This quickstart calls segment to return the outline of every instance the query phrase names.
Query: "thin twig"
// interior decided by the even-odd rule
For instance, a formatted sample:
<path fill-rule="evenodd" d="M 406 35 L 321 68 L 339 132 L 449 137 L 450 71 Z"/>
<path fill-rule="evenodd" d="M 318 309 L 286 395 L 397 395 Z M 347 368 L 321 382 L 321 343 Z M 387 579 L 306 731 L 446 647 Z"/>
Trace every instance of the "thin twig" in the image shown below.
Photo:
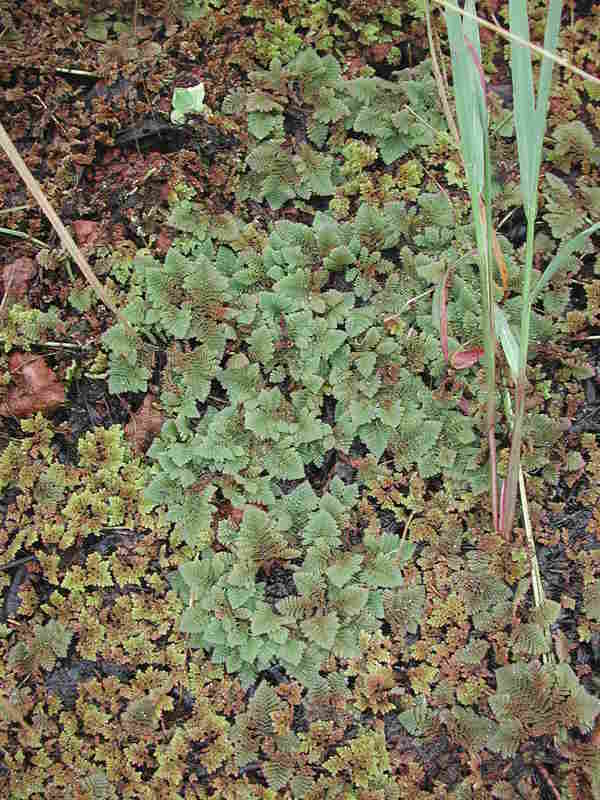
<path fill-rule="evenodd" d="M 55 115 L 51 113 L 48 107 L 41 98 L 37 94 L 33 93 L 32 95 L 42 106 L 50 115 L 55 124 L 60 128 L 65 136 L 68 134 L 63 124 L 59 121 Z"/>
<path fill-rule="evenodd" d="M 31 209 L 32 205 L 26 204 L 25 205 L 17 206 L 11 208 L 5 209 L 0 210 L 0 216 L 2 216 L 21 211 Z"/>
<path fill-rule="evenodd" d="M 104 303 L 124 325 L 127 331 L 136 339 L 137 335 L 126 318 L 117 307 L 89 265 L 83 254 L 61 221 L 41 189 L 39 184 L 30 171 L 15 147 L 2 124 L 0 122 L 0 144 L 5 151 L 14 167 L 44 212 L 60 239 L 63 246 L 69 253 L 78 266 L 85 277 L 97 294 Z"/>
<path fill-rule="evenodd" d="M 545 601 L 545 594 L 541 577 L 536 551 L 536 546 L 532 528 L 523 470 L 519 463 L 519 473 L 518 477 L 520 497 L 529 558 L 530 564 L 532 587 L 534 599 L 534 607 L 539 608 Z M 504 396 L 505 404 L 505 411 L 511 430 L 513 426 L 514 418 L 509 392 L 505 392 Z M 543 653 L 543 659 L 544 663 L 548 663 L 554 660 L 551 653 Z M 548 636 L 550 632 L 546 631 L 544 633 Z"/>
<path fill-rule="evenodd" d="M 48 244 L 24 232 L 1 227 L 0 230 L 0 234 L 8 235 L 17 238 L 25 239 L 30 241 L 36 244 L 40 247 L 44 249 L 48 249 Z"/>
<path fill-rule="evenodd" d="M 55 348 L 62 349 L 72 349 L 83 350 L 88 349 L 91 345 L 88 343 L 84 344 L 64 342 L 47 341 L 40 343 L 40 346 L 45 347 Z"/>
<path fill-rule="evenodd" d="M 36 556 L 32 555 L 27 557 L 20 558 L 8 563 L 9 564 L 0 565 L 0 571 L 6 571 L 23 564 L 33 560 L 36 560 Z"/>
<path fill-rule="evenodd" d="M 462 151 L 460 148 L 460 138 L 454 117 L 451 110 L 444 80 L 440 68 L 435 47 L 431 22 L 431 14 L 429 4 L 429 0 L 425 0 L 425 14 L 429 46 L 432 62 L 432 68 L 437 85 L 440 98 L 449 129 L 452 135 L 455 144 L 462 156 Z"/>
<path fill-rule="evenodd" d="M 404 305 L 400 311 L 394 314 L 388 316 L 384 318 L 384 323 L 392 321 L 398 319 L 402 314 L 406 310 L 412 305 L 420 299 L 427 296 L 431 294 L 435 291 L 435 287 L 431 287 L 431 288 L 418 295 L 414 297 L 409 299 Z"/>
<path fill-rule="evenodd" d="M 98 73 L 88 71 L 84 70 L 65 68 L 60 68 L 58 67 L 54 69 L 58 73 L 78 76 L 83 77 L 97 78 L 99 77 Z"/>
<path fill-rule="evenodd" d="M 416 510 L 413 510 L 410 515 L 408 520 L 406 521 L 401 539 L 401 541 L 405 541 L 409 531 L 410 527 L 411 524 L 414 517 L 417 512 Z"/>

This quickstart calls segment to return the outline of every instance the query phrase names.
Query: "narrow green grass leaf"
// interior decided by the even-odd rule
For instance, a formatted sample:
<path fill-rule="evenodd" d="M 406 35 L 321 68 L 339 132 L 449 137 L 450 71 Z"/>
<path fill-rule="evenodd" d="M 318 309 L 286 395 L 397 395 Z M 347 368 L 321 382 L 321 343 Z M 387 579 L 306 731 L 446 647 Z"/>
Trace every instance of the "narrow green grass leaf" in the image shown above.
<path fill-rule="evenodd" d="M 539 83 L 537 105 L 534 91 L 531 52 L 528 47 L 513 41 L 511 49 L 511 66 L 513 85 L 514 109 L 521 178 L 521 186 L 527 218 L 535 217 L 537 202 L 537 185 L 542 155 L 543 139 L 546 127 L 546 118 L 551 84 L 553 61 L 543 57 Z M 529 28 L 527 14 L 527 4 L 520 0 L 509 0 L 510 32 L 529 42 Z M 562 0 L 551 0 L 546 27 L 544 45 L 547 50 L 554 52 L 557 44 L 562 8 Z"/>
<path fill-rule="evenodd" d="M 541 162 L 542 153 L 543 137 L 546 127 L 546 120 L 552 80 L 553 62 L 550 58 L 543 57 L 541 66 L 536 107 L 536 129 L 539 135 L 538 152 L 538 162 Z M 544 40 L 544 50 L 555 53 L 557 47 L 563 4 L 563 0 L 550 0 Z"/>
<path fill-rule="evenodd" d="M 530 51 L 524 46 L 513 42 L 511 48 L 511 67 L 513 87 L 514 114 L 518 148 L 521 186 L 525 206 L 529 208 L 531 202 L 533 179 L 533 155 L 536 137 L 534 126 L 535 99 Z M 519 0 L 509 0 L 510 24 L 510 31 L 529 42 L 529 29 L 526 4 Z"/>
<path fill-rule="evenodd" d="M 531 294 L 530 301 L 532 307 L 540 293 L 548 284 L 554 275 L 564 264 L 569 257 L 577 250 L 583 247 L 587 238 L 600 228 L 600 222 L 589 227 L 577 235 L 562 247 L 546 268 Z"/>
<path fill-rule="evenodd" d="M 460 131 L 460 144 L 468 182 L 480 264 L 482 328 L 484 348 L 453 352 L 449 361 L 456 370 L 472 366 L 484 355 L 488 395 L 486 424 L 489 432 L 491 498 L 494 529 L 498 530 L 497 484 L 494 430 L 495 426 L 495 353 L 496 341 L 494 325 L 491 230 L 491 171 L 488 132 L 488 116 L 485 75 L 482 69 L 478 19 L 467 15 L 461 25 L 458 9 L 448 9 L 445 13 L 452 58 L 454 94 Z M 464 13 L 474 16 L 475 0 L 465 0 Z M 441 328 L 443 305 L 440 289 L 439 312 Z"/>
<path fill-rule="evenodd" d="M 452 58 L 453 79 L 456 108 L 461 138 L 461 145 L 472 203 L 482 189 L 484 180 L 483 168 L 484 162 L 482 125 L 476 106 L 478 96 L 482 93 L 479 74 L 465 44 L 465 36 L 480 59 L 480 42 L 477 22 L 467 18 L 462 22 L 459 14 L 455 11 L 447 10 L 445 15 Z M 465 9 L 471 13 L 475 12 L 474 0 L 466 0 Z"/>
<path fill-rule="evenodd" d="M 497 305 L 495 307 L 494 319 L 496 335 L 501 344 L 510 368 L 513 380 L 517 380 L 519 368 L 519 345 L 510 326 L 507 318 L 502 308 Z"/>
<path fill-rule="evenodd" d="M 475 48 L 479 60 L 481 60 L 481 52 L 479 32 L 479 24 L 476 19 L 469 17 L 463 17 L 463 26 L 464 36 L 472 42 Z M 476 15 L 476 5 L 475 0 L 467 0 L 464 4 L 464 10 L 474 16 Z"/>

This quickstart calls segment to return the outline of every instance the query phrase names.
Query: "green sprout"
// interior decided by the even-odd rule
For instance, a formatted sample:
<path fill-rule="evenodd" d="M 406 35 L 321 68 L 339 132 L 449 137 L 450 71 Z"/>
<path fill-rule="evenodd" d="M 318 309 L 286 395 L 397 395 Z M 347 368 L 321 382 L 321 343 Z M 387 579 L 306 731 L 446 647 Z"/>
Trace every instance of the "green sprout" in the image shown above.
<path fill-rule="evenodd" d="M 175 88 L 172 100 L 172 104 L 171 121 L 175 124 L 183 124 L 187 114 L 198 113 L 203 113 L 208 110 L 204 103 L 205 91 L 203 82 L 191 88 Z"/>

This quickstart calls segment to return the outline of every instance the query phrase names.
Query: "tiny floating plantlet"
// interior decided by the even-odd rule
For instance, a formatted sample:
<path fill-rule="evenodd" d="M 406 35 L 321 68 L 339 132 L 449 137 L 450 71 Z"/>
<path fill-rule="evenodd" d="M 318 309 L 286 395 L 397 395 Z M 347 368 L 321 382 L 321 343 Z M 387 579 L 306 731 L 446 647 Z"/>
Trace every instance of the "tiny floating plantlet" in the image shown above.
<path fill-rule="evenodd" d="M 202 83 L 190 88 L 175 88 L 172 100 L 171 122 L 175 124 L 183 124 L 187 114 L 198 113 L 204 113 L 208 110 L 204 103 L 205 92 L 204 85 Z"/>

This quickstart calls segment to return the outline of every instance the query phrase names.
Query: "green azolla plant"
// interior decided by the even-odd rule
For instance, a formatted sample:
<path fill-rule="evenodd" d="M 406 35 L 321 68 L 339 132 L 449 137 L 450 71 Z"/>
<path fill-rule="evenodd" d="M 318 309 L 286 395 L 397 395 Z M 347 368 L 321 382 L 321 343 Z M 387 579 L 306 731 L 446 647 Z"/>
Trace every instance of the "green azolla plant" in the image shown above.
<path fill-rule="evenodd" d="M 199 344 L 188 357 L 186 366 L 181 372 L 184 385 L 190 387 L 196 399 L 205 399 L 210 384 L 211 372 L 223 355 L 226 339 L 234 334 L 227 326 L 219 324 L 228 295 L 222 291 L 227 285 L 226 278 L 219 274 L 209 259 L 214 253 L 210 240 L 196 242 L 193 259 L 186 257 L 179 249 L 170 248 L 164 266 L 150 256 L 139 254 L 134 263 L 135 274 L 126 314 L 129 321 L 152 340 L 170 338 L 177 340 L 193 339 Z M 138 349 L 121 323 L 109 329 L 103 339 L 110 351 L 109 384 L 111 391 L 144 391 L 151 373 L 143 359 L 148 355 Z"/>
<path fill-rule="evenodd" d="M 318 213 L 312 229 L 296 223 L 278 222 L 262 254 L 246 251 L 241 258 L 227 247 L 220 247 L 214 263 L 227 287 L 214 302 L 221 320 L 205 319 L 204 324 L 215 325 L 214 346 L 197 334 L 183 352 L 173 353 L 173 361 L 179 364 L 179 418 L 196 416 L 194 401 L 204 402 L 214 377 L 230 397 L 226 409 L 209 408 L 199 424 L 206 467 L 237 475 L 254 461 L 275 465 L 268 469 L 276 479 L 301 479 L 304 466 L 320 459 L 335 446 L 346 452 L 357 435 L 379 459 L 388 444 L 396 449 L 404 464 L 420 463 L 425 478 L 440 471 L 433 452 L 440 436 L 458 451 L 474 439 L 473 422 L 450 406 L 444 410 L 418 375 L 426 369 L 440 376 L 444 364 L 433 327 L 428 334 L 408 333 L 410 321 L 421 317 L 403 308 L 426 284 L 416 275 L 396 276 L 393 264 L 371 248 L 394 248 L 401 236 L 403 204 L 391 204 L 382 213 L 363 205 L 353 223 L 341 223 Z M 154 310 L 164 321 L 157 320 L 152 330 L 181 322 L 179 332 L 187 338 L 185 311 L 190 301 L 184 286 L 174 303 L 161 294 Z M 184 449 L 190 462 L 194 451 L 179 440 L 189 434 L 178 424 L 171 430 L 175 459 L 181 460 Z M 230 353 L 225 366 L 220 366 L 227 336 L 232 341 L 248 334 L 248 352 Z M 337 401 L 333 427 L 319 420 L 323 398 L 326 394 Z M 164 283 L 175 262 L 187 263 L 184 269 L 194 273 L 194 260 L 174 253 L 167 256 L 168 269 L 158 273 Z M 477 450 L 463 452 L 462 470 L 452 469 L 455 482 L 469 470 L 468 463 L 477 454 Z M 322 287 L 338 280 L 337 275 L 354 289 L 354 294 Z M 208 301 L 206 285 L 194 303 L 197 316 Z M 395 335 L 380 322 L 394 311 Z M 179 472 L 186 481 L 194 481 L 187 464 L 179 463 Z M 155 266 L 143 258 L 137 266 L 153 275 Z M 197 359 L 195 383 L 184 370 Z M 149 297 L 156 289 L 151 276 L 147 284 Z M 244 405 L 243 419 L 234 407 Z"/>
<path fill-rule="evenodd" d="M 248 133 L 259 141 L 247 154 L 237 193 L 238 200 L 267 200 L 272 209 L 277 210 L 290 200 L 308 200 L 313 196 L 332 196 L 353 168 L 343 162 L 357 160 L 352 142 L 361 143 L 364 135 L 387 166 L 413 150 L 432 143 L 434 132 L 443 128 L 443 120 L 432 101 L 434 84 L 427 64 L 397 73 L 399 80 L 389 81 L 376 77 L 361 77 L 350 80 L 343 79 L 339 63 L 332 55 L 320 56 L 312 49 L 302 51 L 284 67 L 279 58 L 273 58 L 268 70 L 259 70 L 250 74 L 253 84 L 252 91 L 237 90 L 226 97 L 221 107 L 224 114 L 247 114 Z M 299 134 L 304 129 L 307 135 L 296 135 L 291 153 L 282 134 L 285 106 L 294 98 L 294 85 L 298 85 L 304 107 L 302 114 L 291 117 Z M 331 154 L 321 152 L 329 139 Z M 345 144 L 336 142 L 340 134 L 349 141 Z"/>
<path fill-rule="evenodd" d="M 3 558 L 7 563 L 22 549 L 32 548 L 38 542 L 49 549 L 61 551 L 81 542 L 90 534 L 96 534 L 106 527 L 133 527 L 141 520 L 140 503 L 145 474 L 138 460 L 133 458 L 129 446 L 123 439 L 123 430 L 117 425 L 87 433 L 80 438 L 77 445 L 78 465 L 63 464 L 58 460 L 52 442 L 56 434 L 49 422 L 39 414 L 20 423 L 25 437 L 8 443 L 0 457 L 0 492 L 11 487 L 22 494 L 17 501 L 18 510 L 4 526 L 8 542 L 4 549 Z"/>
<path fill-rule="evenodd" d="M 52 306 L 45 312 L 24 306 L 19 303 L 13 303 L 8 309 L 4 317 L 0 331 L 0 341 L 6 354 L 16 347 L 30 351 L 32 345 L 41 344 L 56 335 L 56 330 L 61 321 L 58 309 Z"/>
<path fill-rule="evenodd" d="M 600 702 L 583 688 L 574 672 L 567 663 L 554 664 L 541 666 L 535 663 L 520 662 L 496 669 L 496 692 L 489 697 L 489 703 L 498 723 L 492 731 L 487 743 L 490 750 L 501 753 L 506 757 L 512 757 L 518 750 L 521 743 L 539 730 L 554 734 L 559 741 L 566 741 L 568 728 L 578 725 L 585 732 L 589 732 L 600 710 Z"/>
<path fill-rule="evenodd" d="M 308 467 L 321 465 L 334 449 L 348 455 L 359 441 L 379 460 L 387 448 L 401 471 L 417 467 L 424 478 L 443 473 L 454 488 L 479 480 L 474 423 L 451 403 L 437 402 L 421 374 L 442 375 L 443 361 L 436 332 L 420 333 L 409 326 L 425 313 L 406 306 L 427 284 L 407 262 L 407 273 L 402 277 L 382 253 L 400 245 L 407 224 L 404 203 L 377 209 L 362 205 L 355 220 L 342 224 L 325 214 L 317 213 L 312 226 L 281 220 L 259 250 L 246 247 L 248 231 L 231 229 L 218 220 L 214 233 L 193 238 L 172 246 L 163 265 L 142 252 L 135 261 L 127 318 L 155 341 L 168 341 L 166 379 L 161 398 L 171 416 L 148 452 L 155 462 L 154 475 L 146 493 L 148 507 L 166 506 L 175 541 L 183 542 L 198 555 L 183 567 L 176 583 L 188 607 L 182 623 L 193 639 L 250 680 L 256 670 L 277 659 L 305 681 L 330 650 L 352 654 L 360 627 L 377 628 L 383 615 L 381 590 L 399 588 L 400 568 L 410 550 L 395 537 L 365 537 L 360 546 L 349 547 L 342 536 L 359 491 L 335 479 L 320 500 L 305 481 Z M 290 596 L 273 605 L 257 575 L 275 564 L 291 570 Z M 215 526 L 217 492 L 245 514 L 239 530 L 223 522 Z M 295 522 L 289 504 L 306 503 L 302 526 Z M 125 338 L 117 325 L 104 338 L 109 347 Z M 112 369 L 128 368 L 119 350 L 111 354 Z M 336 407 L 328 421 L 322 419 L 325 397 Z M 319 611 L 310 604 L 319 586 L 322 598 Z M 214 391 L 227 403 L 210 401 Z M 291 494 L 285 484 L 301 481 Z M 382 324 L 393 315 L 393 327 Z"/>
<path fill-rule="evenodd" d="M 403 586 L 402 571 L 414 546 L 375 525 L 362 532 L 356 508 L 381 459 L 393 465 L 395 478 L 441 479 L 450 505 L 460 495 L 485 491 L 488 481 L 478 434 L 484 427 L 485 394 L 471 373 L 463 372 L 465 397 L 446 391 L 447 366 L 441 343 L 440 289 L 430 298 L 452 266 L 452 283 L 446 282 L 444 312 L 447 344 L 454 353 L 482 344 L 482 316 L 475 230 L 458 217 L 443 193 L 420 192 L 413 206 L 399 201 L 357 205 L 343 222 L 324 212 L 312 213 L 310 225 L 281 218 L 264 233 L 227 213 L 216 218 L 190 194 L 175 204 L 169 221 L 180 233 L 162 263 L 142 250 L 134 261 L 125 316 L 159 354 L 162 366 L 160 400 L 168 418 L 149 451 L 152 477 L 145 494 L 147 511 L 163 509 L 180 566 L 169 578 L 184 604 L 180 625 L 192 647 L 203 648 L 248 686 L 260 671 L 276 663 L 308 687 L 317 686 L 319 669 L 331 654 L 347 659 L 359 656 L 359 631 L 376 632 L 389 616 L 399 634 L 417 633 L 425 606 L 424 587 Z M 236 199 L 267 200 L 272 210 L 333 194 L 347 177 L 356 178 L 378 158 L 390 162 L 413 149 L 441 123 L 426 91 L 428 72 L 402 77 L 400 85 L 367 77 L 343 81 L 336 60 L 307 50 L 284 68 L 278 60 L 253 76 L 253 91 L 238 91 L 225 98 L 223 112 L 246 115 L 251 144 Z M 465 579 L 464 594 L 477 631 L 495 630 L 510 613 L 510 587 L 494 575 L 492 561 Z M 109 385 L 146 385 L 151 365 L 145 353 L 134 353 L 123 329 L 116 325 L 103 339 L 110 352 Z M 283 121 L 292 80 L 306 107 L 306 142 L 282 142 Z M 506 282 L 516 295 L 503 306 L 508 320 L 520 315 L 518 260 L 509 241 L 498 236 L 506 264 Z M 330 474 L 317 489 L 311 475 L 340 457 L 361 466 L 365 484 Z M 532 466 L 543 466 L 553 421 L 531 418 Z M 425 127 L 403 132 L 392 117 L 410 97 Z M 536 642 L 540 631 L 524 629 L 513 645 L 516 657 L 529 652 L 528 631 Z M 551 322 L 533 315 L 534 335 L 544 338 L 551 332 Z M 450 722 L 467 729 L 473 712 L 458 710 Z M 403 508 L 416 508 L 414 496 L 389 507 L 403 519 Z M 520 562 L 510 566 L 511 582 L 520 579 L 526 569 Z M 503 291 L 490 283 L 495 303 Z M 468 415 L 460 401 L 467 401 L 475 410 Z"/>
<path fill-rule="evenodd" d="M 302 38 L 296 31 L 296 26 L 282 19 L 276 20 L 266 19 L 264 25 L 264 35 L 256 35 L 256 56 L 258 61 L 263 64 L 268 64 L 275 57 L 282 57 L 286 60 L 293 58 L 302 47 Z"/>
<path fill-rule="evenodd" d="M 398 588 L 402 583 L 401 569 L 412 553 L 413 546 L 392 535 L 366 536 L 360 547 L 343 548 L 342 532 L 349 523 L 350 511 L 356 499 L 356 486 L 346 486 L 336 477 L 328 491 L 319 499 L 306 481 L 268 505 L 266 510 L 248 506 L 239 527 L 223 521 L 219 523 L 217 538 L 224 551 L 202 550 L 199 557 L 182 565 L 173 579 L 187 606 L 181 621 L 181 630 L 191 634 L 190 645 L 211 650 L 213 661 L 224 662 L 229 672 L 239 672 L 243 683 L 250 683 L 257 672 L 276 662 L 285 667 L 287 672 L 309 686 L 323 661 L 332 652 L 346 659 L 359 654 L 358 639 L 361 630 L 377 630 L 383 615 L 383 588 Z M 289 571 L 288 594 L 274 603 L 267 595 L 267 581 L 257 581 L 259 570 L 264 570 L 275 563 Z"/>
<path fill-rule="evenodd" d="M 25 672 L 29 672 L 42 668 L 50 672 L 54 667 L 58 658 L 66 658 L 68 650 L 73 634 L 59 621 L 51 619 L 44 625 L 35 624 L 33 634 L 28 642 L 20 640 L 10 650 L 8 656 L 8 664 Z"/>
<path fill-rule="evenodd" d="M 212 14 L 217 10 L 221 8 L 223 0 L 180 0 L 180 5 L 179 14 L 185 19 L 192 22 L 202 19 Z"/>
<path fill-rule="evenodd" d="M 345 792 L 346 796 L 354 798 L 361 796 L 355 791 L 358 789 L 380 794 L 393 800 L 400 800 L 400 788 L 393 778 L 384 733 L 365 730 L 361 730 L 357 736 L 351 740 L 347 746 L 338 749 L 336 753 L 324 762 L 324 768 L 338 779 L 338 786 Z"/>
<path fill-rule="evenodd" d="M 133 392 L 146 391 L 151 372 L 145 363 L 144 354 L 140 351 L 139 343 L 134 342 L 121 322 L 111 328 L 103 337 L 103 342 L 109 350 L 109 388 L 112 393 Z"/>

